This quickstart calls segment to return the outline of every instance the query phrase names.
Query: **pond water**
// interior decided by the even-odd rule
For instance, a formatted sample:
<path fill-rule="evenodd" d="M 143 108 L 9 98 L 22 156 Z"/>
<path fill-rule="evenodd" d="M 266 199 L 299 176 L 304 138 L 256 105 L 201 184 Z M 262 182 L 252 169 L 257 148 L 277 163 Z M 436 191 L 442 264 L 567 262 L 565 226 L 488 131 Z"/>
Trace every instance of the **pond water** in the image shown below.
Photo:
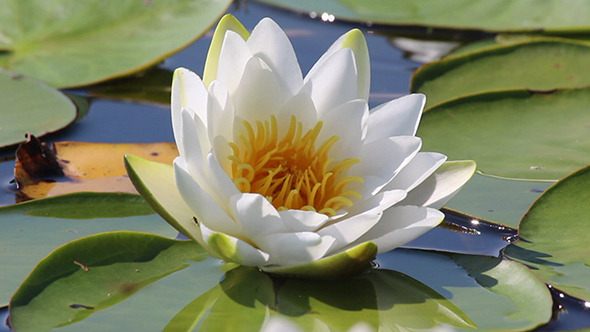
<path fill-rule="evenodd" d="M 422 64 L 409 59 L 432 59 L 432 54 L 418 54 L 408 51 L 416 44 L 403 39 L 393 40 L 386 36 L 384 28 L 341 22 L 325 22 L 318 18 L 313 19 L 306 15 L 293 13 L 255 3 L 243 2 L 228 9 L 250 30 L 262 17 L 271 17 L 288 33 L 305 74 L 335 39 L 352 28 L 358 27 L 365 33 L 371 57 L 371 93 L 369 102 L 372 107 L 408 93 L 411 74 Z M 495 256 L 515 237 L 519 219 L 530 205 L 550 184 L 535 182 L 517 182 L 493 179 L 477 175 L 447 207 L 503 224 L 474 223 L 472 218 L 456 217 L 448 219 L 445 227 L 438 228 L 409 244 L 409 248 L 426 248 Z M 138 101 L 121 96 L 116 98 L 95 86 L 67 92 L 87 99 L 89 106 L 88 114 L 68 128 L 42 138 L 45 142 L 64 141 L 103 142 L 172 142 L 173 138 L 168 105 L 142 100 Z M 448 295 L 446 288 L 448 284 L 432 282 L 441 273 L 453 273 L 447 266 L 437 271 L 429 257 L 421 268 L 407 268 L 414 260 L 415 250 L 401 249 L 378 257 L 378 262 L 382 268 L 403 272 L 428 285 L 443 296 Z M 206 54 L 211 37 L 209 33 L 184 50 L 168 58 L 159 65 L 164 77 L 161 93 L 166 96 L 165 88 L 172 71 L 178 67 L 185 67 L 202 74 Z M 540 330 L 555 330 L 577 328 L 590 326 L 590 316 L 583 309 L 583 302 L 567 297 L 561 298 L 558 292 L 554 292 L 553 297 L 569 309 L 560 313 L 558 319 Z M 5 205 L 14 203 L 14 184 L 11 185 L 14 147 L 0 151 L 5 162 L 0 163 L 0 179 L 3 189 L 0 195 L 0 204 Z M 180 299 L 174 307 L 163 311 L 179 312 L 193 295 L 181 297 L 178 290 L 172 290 L 171 297 L 178 295 Z M 89 319 L 88 325 L 80 324 L 89 328 L 100 328 L 99 320 L 110 316 L 97 313 Z M 120 309 L 111 309 L 125 314 L 127 307 L 140 304 L 143 295 L 139 293 Z M 201 288 L 206 290 L 216 285 L 219 274 L 213 273 Z M 449 43 L 431 45 L 435 49 L 448 49 Z M 411 32 L 425 38 L 427 33 L 418 29 Z M 76 331 L 79 327 L 77 323 L 68 328 Z M 0 320 L 4 321 L 5 310 L 0 312 Z M 149 322 L 139 326 L 150 327 Z M 468 35 L 468 39 L 480 36 Z M 464 287 L 458 283 L 452 287 Z M 405 49 L 395 48 L 394 44 Z"/>

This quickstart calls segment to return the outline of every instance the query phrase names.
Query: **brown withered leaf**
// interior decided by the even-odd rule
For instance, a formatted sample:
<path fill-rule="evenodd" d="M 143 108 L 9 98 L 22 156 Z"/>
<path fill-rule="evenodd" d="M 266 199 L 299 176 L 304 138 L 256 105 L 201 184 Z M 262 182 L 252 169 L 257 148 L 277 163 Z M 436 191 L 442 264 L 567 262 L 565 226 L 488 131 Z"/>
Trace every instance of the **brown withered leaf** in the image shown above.
<path fill-rule="evenodd" d="M 97 143 L 75 142 L 56 142 L 50 147 L 41 142 L 32 135 L 28 135 L 27 141 L 17 148 L 17 160 L 14 172 L 18 190 L 17 202 L 34 199 L 76 192 L 114 192 L 137 193 L 130 181 L 125 170 L 123 159 L 125 154 L 133 154 L 151 160 L 170 164 L 178 154 L 175 143 Z"/>

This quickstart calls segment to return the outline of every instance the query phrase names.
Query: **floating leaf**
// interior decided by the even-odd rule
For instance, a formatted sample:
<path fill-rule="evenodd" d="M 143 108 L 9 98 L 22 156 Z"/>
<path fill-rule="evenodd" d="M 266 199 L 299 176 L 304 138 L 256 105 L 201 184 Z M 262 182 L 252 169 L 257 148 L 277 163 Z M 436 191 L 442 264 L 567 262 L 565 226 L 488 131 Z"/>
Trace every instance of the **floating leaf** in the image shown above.
<path fill-rule="evenodd" d="M 423 93 L 427 95 L 427 109 L 449 100 L 484 92 L 515 89 L 526 89 L 536 91 L 550 91 L 560 88 L 573 88 L 590 86 L 590 44 L 560 39 L 534 39 L 516 43 L 502 44 L 456 55 L 425 65 L 413 74 L 410 91 Z"/>
<path fill-rule="evenodd" d="M 520 222 L 519 231 L 522 240 L 506 248 L 506 254 L 531 266 L 548 283 L 572 295 L 590 301 L 590 243 L 588 239 L 590 231 L 590 165 L 575 172 L 548 189 L 531 207 Z"/>
<path fill-rule="evenodd" d="M 150 67 L 166 57 L 191 43 L 208 30 L 226 10 L 231 0 L 170 0 L 146 1 L 126 0 L 114 1 L 92 0 L 83 1 L 63 0 L 59 2 L 6 0 L 0 8 L 0 49 L 9 52 L 0 56 L 0 66 L 40 79 L 57 87 L 69 87 L 89 84 L 124 75 Z"/>
<path fill-rule="evenodd" d="M 588 153 L 590 149 L 590 138 L 587 124 L 590 123 L 590 113 L 587 106 L 590 102 L 590 89 L 577 89 L 573 90 L 559 90 L 552 93 L 537 93 L 521 90 L 487 93 L 476 95 L 447 102 L 431 109 L 424 114 L 418 134 L 424 141 L 424 150 L 444 152 L 451 159 L 472 159 L 476 161 L 478 169 L 485 174 L 502 177 L 537 180 L 556 180 L 588 163 Z"/>
<path fill-rule="evenodd" d="M 26 132 L 39 136 L 62 129 L 75 120 L 76 116 L 76 108 L 70 99 L 58 91 L 43 83 L 10 71 L 0 70 L 0 99 L 2 103 L 2 110 L 0 114 L 0 147 L 6 147 L 24 141 Z M 5 6 L 0 6 L 0 10 Z"/>
<path fill-rule="evenodd" d="M 111 306 L 125 299 L 147 285 L 173 272 L 188 266 L 187 260 L 204 260 L 207 256 L 205 250 L 191 241 L 178 241 L 151 234 L 128 232 L 109 232 L 86 237 L 69 243 L 57 249 L 39 263 L 20 287 L 11 300 L 10 309 L 12 327 L 17 330 L 30 330 L 40 331 L 71 324 L 85 318 L 93 313 Z"/>
<path fill-rule="evenodd" d="M 443 2 L 436 0 L 409 1 L 405 0 L 367 0 L 363 1 L 351 0 L 302 0 L 298 1 L 280 0 L 257 0 L 257 1 L 301 12 L 328 13 L 335 15 L 336 19 L 355 21 L 366 21 L 379 24 L 420 26 L 459 29 L 469 29 L 491 31 L 551 31 L 556 32 L 579 31 L 588 31 L 590 27 L 587 18 L 590 11 L 590 4 L 583 0 L 550 0 L 541 2 L 534 0 L 502 0 L 492 1 L 448 0 Z"/>
<path fill-rule="evenodd" d="M 0 303 L 8 303 L 10 296 L 35 265 L 39 261 L 58 246 L 81 237 L 105 231 L 130 230 L 155 233 L 173 238 L 177 233 L 155 213 L 140 196 L 127 194 L 103 193 L 82 193 L 42 199 L 0 208 L 0 278 Z"/>
<path fill-rule="evenodd" d="M 137 193 L 128 178 L 123 159 L 126 153 L 132 153 L 154 161 L 170 164 L 178 154 L 175 143 L 96 143 L 74 142 L 58 142 L 53 144 L 53 149 L 49 149 L 34 138 L 22 145 L 17 150 L 17 163 L 15 169 L 15 177 L 19 187 L 19 193 L 24 200 L 53 196 L 75 192 L 118 192 Z"/>

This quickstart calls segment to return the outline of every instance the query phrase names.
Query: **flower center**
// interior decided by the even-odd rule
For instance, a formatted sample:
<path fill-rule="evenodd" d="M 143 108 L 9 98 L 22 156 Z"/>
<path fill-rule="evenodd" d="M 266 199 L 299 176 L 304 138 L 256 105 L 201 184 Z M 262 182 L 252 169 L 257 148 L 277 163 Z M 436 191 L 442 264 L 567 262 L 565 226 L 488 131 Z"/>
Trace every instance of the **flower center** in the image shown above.
<path fill-rule="evenodd" d="M 229 158 L 232 162 L 230 176 L 239 190 L 245 193 L 258 193 L 264 196 L 280 211 L 288 209 L 297 209 L 317 212 L 332 216 L 343 207 L 350 207 L 353 203 L 351 197 L 362 197 L 358 192 L 346 188 L 352 182 L 363 182 L 362 178 L 355 176 L 347 176 L 348 168 L 359 162 L 359 158 L 351 158 L 336 162 L 328 157 L 329 151 L 337 140 L 338 136 L 332 136 L 316 148 L 316 141 L 323 125 L 321 121 L 312 129 L 303 134 L 302 124 L 296 120 L 295 116 L 291 117 L 289 127 L 283 138 L 279 137 L 276 117 L 272 116 L 269 121 L 256 121 L 256 131 L 248 121 L 243 122 L 246 129 L 246 135 L 240 135 L 237 143 L 229 143 L 233 151 Z"/>

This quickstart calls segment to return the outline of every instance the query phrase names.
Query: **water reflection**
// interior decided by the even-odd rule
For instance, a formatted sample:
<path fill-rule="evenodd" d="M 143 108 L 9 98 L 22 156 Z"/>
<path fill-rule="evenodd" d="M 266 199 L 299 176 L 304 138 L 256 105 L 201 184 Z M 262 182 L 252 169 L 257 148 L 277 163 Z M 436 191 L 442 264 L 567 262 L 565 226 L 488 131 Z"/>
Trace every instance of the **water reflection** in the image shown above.
<path fill-rule="evenodd" d="M 372 270 L 356 278 L 336 280 L 309 280 L 272 276 L 247 267 L 238 267 L 227 272 L 224 278 L 219 284 L 184 307 L 167 325 L 165 331 L 186 330 L 199 325 L 199 330 L 231 330 L 239 326 L 241 330 L 259 330 L 270 317 L 277 315 L 288 319 L 303 330 L 310 330 L 319 325 L 345 331 L 360 323 L 366 324 L 375 330 L 422 329 L 430 329 L 444 324 L 455 327 L 470 328 L 475 327 L 464 312 L 444 297 L 426 285 L 402 273 L 390 270 Z"/>

